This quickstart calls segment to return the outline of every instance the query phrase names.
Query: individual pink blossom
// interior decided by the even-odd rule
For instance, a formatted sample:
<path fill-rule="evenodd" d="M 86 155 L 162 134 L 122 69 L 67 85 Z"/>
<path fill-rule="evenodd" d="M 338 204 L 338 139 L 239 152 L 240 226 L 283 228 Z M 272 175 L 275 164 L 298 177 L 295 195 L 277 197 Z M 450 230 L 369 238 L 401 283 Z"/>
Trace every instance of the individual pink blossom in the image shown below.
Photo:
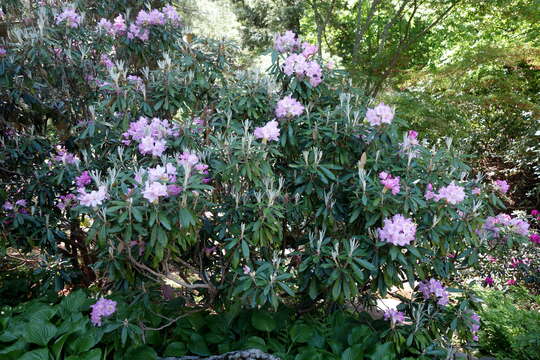
<path fill-rule="evenodd" d="M 59 196 L 59 201 L 57 205 L 56 206 L 61 210 L 63 210 L 72 205 L 76 200 L 76 196 L 73 194 L 65 194 L 67 195 L 63 195 Z"/>
<path fill-rule="evenodd" d="M 111 35 L 115 32 L 113 30 L 113 26 L 112 22 L 104 18 L 101 18 L 97 25 L 98 29 L 103 30 L 107 33 Z"/>
<path fill-rule="evenodd" d="M 318 46 L 307 42 L 303 42 L 301 46 L 302 48 L 302 55 L 307 58 L 308 58 L 316 54 L 318 50 Z"/>
<path fill-rule="evenodd" d="M 97 191 L 95 190 L 89 193 L 83 188 L 78 189 L 79 193 L 77 198 L 82 206 L 95 207 L 100 206 L 103 202 L 107 196 L 106 186 L 100 186 Z"/>
<path fill-rule="evenodd" d="M 166 141 L 162 139 L 161 140 L 157 140 L 151 136 L 147 136 L 142 139 L 138 147 L 140 153 L 144 155 L 145 154 L 150 154 L 155 157 L 161 156 L 166 149 Z"/>
<path fill-rule="evenodd" d="M 536 244 L 540 244 L 540 234 L 531 234 L 530 237 L 530 241 Z"/>
<path fill-rule="evenodd" d="M 408 245 L 415 240 L 416 231 L 417 225 L 410 219 L 406 218 L 400 214 L 396 214 L 390 219 L 385 219 L 383 228 L 380 228 L 377 230 L 380 240 L 384 242 L 390 243 L 397 246 L 403 246 Z"/>
<path fill-rule="evenodd" d="M 492 263 L 496 263 L 497 262 L 497 258 L 491 255 L 488 255 L 487 258 L 488 261 Z"/>
<path fill-rule="evenodd" d="M 14 209 L 14 205 L 10 202 L 9 201 L 5 201 L 2 207 L 4 210 L 9 211 L 13 210 Z"/>
<path fill-rule="evenodd" d="M 291 96 L 287 96 L 277 102 L 275 113 L 278 118 L 286 118 L 284 117 L 290 118 L 296 116 L 300 116 L 304 110 L 304 106 L 298 101 Z"/>
<path fill-rule="evenodd" d="M 199 172 L 201 174 L 208 174 L 208 170 L 209 166 L 205 164 L 198 164 L 196 165 L 195 166 L 195 170 Z"/>
<path fill-rule="evenodd" d="M 180 156 L 178 162 L 179 164 L 189 168 L 193 167 L 199 163 L 199 159 L 197 155 L 188 151 L 184 151 Z"/>
<path fill-rule="evenodd" d="M 476 188 L 473 188 L 471 192 L 472 192 L 473 195 L 480 195 L 481 191 L 482 190 L 478 187 L 474 187 Z"/>
<path fill-rule="evenodd" d="M 79 188 L 83 188 L 84 187 L 92 182 L 92 179 L 88 171 L 83 171 L 79 176 L 75 178 L 77 187 Z"/>
<path fill-rule="evenodd" d="M 380 103 L 373 109 L 369 108 L 366 113 L 366 117 L 369 123 L 373 126 L 379 126 L 383 124 L 390 124 L 394 117 L 394 110 L 390 107 L 384 103 Z"/>
<path fill-rule="evenodd" d="M 211 182 L 211 178 L 203 178 L 202 181 L 203 184 L 209 184 Z"/>
<path fill-rule="evenodd" d="M 293 51 L 297 49 L 300 45 L 300 41 L 297 39 L 297 35 L 292 31 L 288 30 L 282 35 L 277 35 L 274 41 L 274 49 L 281 53 Z"/>
<path fill-rule="evenodd" d="M 494 279 L 491 277 L 489 276 L 484 279 L 484 284 L 487 286 L 493 286 L 494 284 Z"/>
<path fill-rule="evenodd" d="M 251 269 L 248 265 L 244 265 L 243 268 L 243 272 L 245 275 L 249 275 L 251 271 Z"/>
<path fill-rule="evenodd" d="M 400 324 L 404 322 L 404 313 L 396 310 L 394 309 L 387 309 L 384 313 L 384 320 L 390 320 L 392 325 L 393 326 L 397 324 Z"/>
<path fill-rule="evenodd" d="M 114 20 L 114 22 L 111 26 L 111 29 L 115 35 L 123 35 L 127 32 L 127 28 L 124 17 L 122 15 L 118 15 Z"/>
<path fill-rule="evenodd" d="M 6 49 L 4 47 L 0 46 L 0 56 L 5 56 L 7 53 Z"/>
<path fill-rule="evenodd" d="M 57 25 L 65 21 L 67 26 L 68 26 L 72 28 L 76 28 L 79 26 L 82 19 L 80 15 L 76 13 L 75 9 L 69 8 L 65 8 L 63 12 L 56 16 L 55 20 Z"/>
<path fill-rule="evenodd" d="M 393 196 L 400 192 L 400 178 L 399 176 L 394 178 L 392 175 L 385 172 L 381 172 L 379 175 L 380 181 L 386 190 L 390 190 Z"/>
<path fill-rule="evenodd" d="M 172 5 L 166 5 L 166 6 L 162 8 L 162 12 L 168 21 L 174 25 L 180 25 L 181 23 L 181 18 L 177 11 L 176 10 Z"/>
<path fill-rule="evenodd" d="M 536 216 L 540 215 L 540 211 L 535 209 L 531 211 L 531 214 L 532 216 Z"/>
<path fill-rule="evenodd" d="M 184 189 L 180 186 L 173 184 L 171 185 L 167 185 L 167 192 L 169 196 L 176 196 L 180 194 L 183 190 Z"/>
<path fill-rule="evenodd" d="M 428 281 L 421 282 L 419 285 L 419 289 L 422 293 L 425 299 L 429 299 L 433 296 L 438 300 L 437 303 L 444 306 L 449 304 L 449 295 L 445 288 L 440 281 L 432 278 Z"/>
<path fill-rule="evenodd" d="M 263 139 L 263 141 L 273 141 L 271 140 L 277 141 L 279 140 L 280 132 L 279 128 L 278 127 L 278 122 L 274 120 L 267 122 L 267 124 L 263 127 L 257 127 L 254 132 L 254 136 L 257 138 Z"/>
<path fill-rule="evenodd" d="M 516 280 L 514 279 L 510 279 L 506 281 L 506 285 L 512 286 L 517 284 Z"/>
<path fill-rule="evenodd" d="M 499 191 L 504 194 L 506 194 L 508 191 L 510 187 L 506 180 L 496 180 L 494 184 L 495 189 Z"/>
<path fill-rule="evenodd" d="M 126 78 L 127 81 L 135 87 L 135 89 L 139 91 L 143 91 L 145 86 L 144 87 L 144 83 L 143 79 L 138 76 L 132 75 L 128 75 Z"/>
<path fill-rule="evenodd" d="M 92 309 L 90 317 L 91 317 L 91 321 L 94 326 L 102 326 L 102 317 L 107 317 L 113 315 L 116 311 L 117 302 L 102 297 L 94 304 L 90 306 Z"/>
<path fill-rule="evenodd" d="M 314 87 L 318 86 L 322 81 L 322 70 L 319 64 L 315 61 L 312 61 L 308 62 L 305 70 L 305 74 L 309 79 L 310 85 Z"/>
<path fill-rule="evenodd" d="M 456 185 L 453 182 L 447 186 L 440 189 L 438 195 L 439 199 L 445 199 L 449 203 L 455 205 L 459 203 L 464 200 L 466 196 L 463 187 Z"/>
<path fill-rule="evenodd" d="M 167 181 L 169 177 L 168 176 L 166 167 L 164 167 L 159 165 L 154 168 L 150 168 L 147 170 L 148 176 L 148 181 L 153 182 L 160 180 L 165 181 Z"/>
<path fill-rule="evenodd" d="M 144 198 L 148 200 L 148 201 L 152 203 L 156 203 L 158 202 L 160 197 L 168 197 L 167 186 L 159 182 L 155 181 L 151 183 L 146 181 L 145 188 L 142 193 Z"/>
<path fill-rule="evenodd" d="M 114 67 L 114 62 L 110 59 L 108 55 L 104 54 L 102 54 L 100 58 L 102 64 L 108 69 Z"/>
<path fill-rule="evenodd" d="M 60 146 L 57 146 L 56 151 L 57 151 L 57 155 L 52 158 L 57 162 L 60 162 L 66 164 L 76 164 L 80 162 L 80 159 L 75 155 L 71 153 L 70 153 L 64 148 Z"/>
<path fill-rule="evenodd" d="M 27 205 L 27 201 L 23 199 L 19 200 L 18 199 L 15 203 L 15 205 L 23 207 L 26 207 Z"/>

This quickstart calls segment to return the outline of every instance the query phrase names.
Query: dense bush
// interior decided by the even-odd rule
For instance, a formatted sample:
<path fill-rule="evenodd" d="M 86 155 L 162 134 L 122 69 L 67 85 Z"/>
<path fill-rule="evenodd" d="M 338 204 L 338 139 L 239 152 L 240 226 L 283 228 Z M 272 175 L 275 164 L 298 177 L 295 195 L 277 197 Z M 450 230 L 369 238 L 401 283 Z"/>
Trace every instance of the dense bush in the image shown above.
<path fill-rule="evenodd" d="M 540 298 L 530 295 L 524 288 L 515 288 L 511 291 L 506 292 L 491 290 L 480 293 L 485 302 L 480 313 L 482 317 L 482 328 L 479 345 L 482 352 L 506 359 L 539 359 L 540 355 L 538 351 L 540 344 L 540 315 L 538 311 L 540 304 Z"/>
<path fill-rule="evenodd" d="M 147 290 L 168 283 L 180 288 L 187 308 L 204 309 L 222 315 L 231 309 L 250 308 L 259 310 L 251 316 L 273 321 L 267 310 L 304 313 L 333 312 L 351 303 L 369 308 L 380 298 L 396 292 L 406 281 L 415 290 L 411 298 L 403 297 L 399 310 L 387 310 L 383 327 L 375 326 L 373 340 L 360 345 L 354 338 L 368 331 L 365 326 L 333 342 L 319 343 L 305 358 L 351 351 L 376 359 L 381 352 L 403 356 L 445 355 L 455 337 L 468 345 L 477 339 L 479 320 L 473 310 L 475 298 L 453 281 L 457 271 L 472 266 L 495 245 L 504 249 L 520 247 L 530 233 L 525 220 L 503 216 L 505 221 L 489 221 L 503 205 L 497 194 L 506 192 L 506 182 L 488 182 L 471 174 L 463 155 L 449 142 L 435 147 L 411 129 L 388 104 L 371 105 L 351 87 L 345 74 L 316 58 L 317 48 L 290 32 L 277 36 L 269 76 L 261 79 L 236 68 L 229 45 L 186 36 L 174 8 L 161 4 L 143 11 L 98 11 L 82 2 L 60 9 L 43 5 L 28 15 L 33 20 L 11 32 L 2 64 L 4 84 L 0 98 L 4 107 L 1 165 L 3 169 L 2 252 L 14 247 L 27 252 L 38 245 L 44 252 L 65 256 L 80 273 L 80 284 L 92 285 L 96 295 L 120 296 L 125 290 L 144 295 Z M 113 329 L 77 313 L 67 323 L 85 323 L 73 332 L 92 331 L 95 346 L 109 331 L 114 350 L 128 335 L 113 336 Z M 51 326 L 61 328 L 66 318 L 48 310 Z M 98 302 L 101 314 L 114 314 L 116 307 Z M 144 334 L 144 324 L 137 322 L 128 325 L 133 333 Z M 200 326 L 184 330 L 192 338 L 199 339 Z M 71 346 L 67 354 L 81 357 L 83 350 Z M 97 356 L 106 350 L 101 347 L 83 356 Z M 294 334 L 281 345 L 295 347 Z M 19 322 L 34 310 L 22 308 Z M 133 311 L 137 320 L 146 318 L 143 310 Z M 283 353 L 267 339 L 268 350 Z M 151 312 L 149 302 L 136 305 Z M 143 336 L 133 344 L 152 342 Z M 256 330 L 264 331 L 266 326 L 253 323 Z M 127 295 L 125 303 L 136 303 Z"/>

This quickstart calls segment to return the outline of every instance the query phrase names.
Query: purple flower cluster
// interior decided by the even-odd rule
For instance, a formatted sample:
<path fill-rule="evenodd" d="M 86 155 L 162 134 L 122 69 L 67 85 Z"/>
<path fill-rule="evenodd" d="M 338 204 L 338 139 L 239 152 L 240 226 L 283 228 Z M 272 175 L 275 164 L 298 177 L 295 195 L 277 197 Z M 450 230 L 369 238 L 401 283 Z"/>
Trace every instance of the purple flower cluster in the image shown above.
<path fill-rule="evenodd" d="M 282 99 L 278 101 L 276 108 L 275 113 L 278 118 L 291 118 L 296 116 L 300 116 L 304 110 L 304 106 L 297 100 L 290 96 L 287 96 Z"/>
<path fill-rule="evenodd" d="M 70 153 L 64 148 L 58 145 L 56 149 L 57 155 L 53 157 L 53 161 L 60 162 L 64 164 L 76 164 L 80 162 L 80 159 L 75 155 L 71 153 Z"/>
<path fill-rule="evenodd" d="M 28 214 L 28 209 L 27 211 L 26 207 L 28 203 L 26 200 L 22 199 L 15 201 L 15 203 L 13 203 L 9 201 L 5 201 L 3 205 L 2 204 L 2 209 L 8 212 L 16 211 L 17 212 L 23 214 Z M 11 216 L 13 215 L 15 214 L 11 214 Z"/>
<path fill-rule="evenodd" d="M 65 195 L 60 195 L 58 199 L 60 199 L 59 200 L 56 206 L 61 210 L 63 210 L 69 207 L 75 202 L 76 198 L 77 197 L 73 194 L 67 194 Z"/>
<path fill-rule="evenodd" d="M 7 51 L 4 47 L 0 46 L 0 56 L 5 56 L 7 53 Z"/>
<path fill-rule="evenodd" d="M 404 322 L 404 313 L 396 310 L 394 309 L 387 309 L 384 313 L 384 320 L 390 320 L 393 327 L 396 324 L 400 324 Z"/>
<path fill-rule="evenodd" d="M 540 234 L 531 234 L 530 237 L 530 241 L 536 244 L 540 244 Z"/>
<path fill-rule="evenodd" d="M 390 190 L 393 195 L 396 195 L 400 190 L 400 177 L 392 177 L 392 175 L 385 172 L 381 172 L 379 175 L 380 181 L 382 185 L 383 185 L 385 190 Z"/>
<path fill-rule="evenodd" d="M 432 278 L 428 281 L 421 282 L 419 285 L 419 289 L 422 293 L 425 299 L 429 299 L 434 295 L 437 300 L 437 304 L 445 306 L 449 304 L 449 295 L 445 288 L 440 281 Z"/>
<path fill-rule="evenodd" d="M 366 117 L 371 126 L 379 126 L 383 124 L 390 124 L 394 117 L 394 110 L 389 106 L 382 102 L 374 108 L 368 108 L 366 113 Z"/>
<path fill-rule="evenodd" d="M 509 190 L 510 187 L 506 180 L 497 180 L 494 182 L 494 186 L 496 190 L 502 192 L 500 193 L 506 194 Z"/>
<path fill-rule="evenodd" d="M 322 68 L 315 60 L 309 60 L 318 50 L 317 46 L 306 42 L 302 43 L 295 33 L 291 31 L 287 31 L 282 35 L 277 35 L 274 44 L 274 48 L 281 53 L 285 53 L 288 55 L 281 69 L 289 76 L 296 75 L 296 77 L 300 79 L 307 78 L 310 84 L 314 87 L 318 86 L 322 81 Z"/>
<path fill-rule="evenodd" d="M 449 185 L 441 188 L 438 193 L 434 193 L 432 184 L 428 184 L 426 192 L 424 196 L 427 201 L 432 199 L 437 202 L 442 199 L 446 200 L 446 202 L 455 205 L 463 201 L 466 197 L 463 187 L 456 185 L 453 181 Z"/>
<path fill-rule="evenodd" d="M 160 10 L 156 9 L 144 10 L 140 10 L 136 18 L 135 22 L 127 26 L 124 18 L 122 15 L 118 15 L 114 20 L 114 22 L 103 18 L 98 22 L 98 28 L 104 31 L 111 36 L 121 36 L 126 35 L 131 40 L 136 38 L 142 41 L 148 41 L 150 34 L 150 27 L 155 26 L 163 26 L 167 24 L 170 24 L 174 26 L 181 26 L 181 17 L 172 5 L 167 5 Z"/>
<path fill-rule="evenodd" d="M 101 205 L 108 195 L 106 186 L 102 185 L 103 186 L 99 186 L 98 190 L 94 190 L 88 193 L 85 188 L 79 188 L 78 191 L 79 194 L 77 198 L 82 206 L 92 207 L 96 207 Z"/>
<path fill-rule="evenodd" d="M 468 326 L 473 336 L 474 337 L 472 337 L 474 341 L 478 341 L 478 332 L 480 329 L 480 316 L 475 312 L 471 310 L 471 311 L 468 312 Z"/>
<path fill-rule="evenodd" d="M 143 79 L 141 77 L 134 75 L 128 75 L 126 79 L 128 82 L 128 83 L 132 85 L 136 90 L 141 92 L 144 91 L 145 87 Z"/>
<path fill-rule="evenodd" d="M 102 297 L 94 304 L 90 306 L 92 309 L 90 317 L 91 321 L 94 326 L 102 326 L 102 318 L 110 316 L 116 312 L 117 302 Z"/>
<path fill-rule="evenodd" d="M 79 26 L 82 19 L 80 15 L 72 8 L 65 8 L 62 13 L 58 14 L 55 19 L 57 25 L 65 21 L 67 26 L 71 27 L 72 28 L 76 28 Z"/>
<path fill-rule="evenodd" d="M 92 182 L 92 178 L 90 176 L 88 171 L 83 171 L 79 176 L 75 178 L 77 187 L 79 188 L 83 188 L 84 187 Z"/>
<path fill-rule="evenodd" d="M 124 18 L 122 15 L 118 15 L 114 20 L 114 23 L 102 17 L 98 23 L 98 28 L 106 32 L 111 36 L 116 36 L 125 35 L 127 30 L 127 26 Z"/>
<path fill-rule="evenodd" d="M 481 233 L 489 235 L 494 238 L 499 238 L 500 234 L 503 230 L 517 234 L 517 235 L 526 236 L 528 235 L 530 226 L 528 222 L 524 220 L 514 217 L 504 213 L 494 216 L 487 217 L 482 229 Z"/>
<path fill-rule="evenodd" d="M 406 218 L 400 214 L 396 214 L 390 219 L 385 219 L 383 229 L 380 228 L 377 230 L 380 240 L 384 242 L 390 243 L 397 246 L 403 246 L 408 245 L 415 240 L 416 231 L 417 225 L 410 219 Z"/>
<path fill-rule="evenodd" d="M 267 123 L 264 127 L 257 127 L 254 132 L 254 136 L 257 138 L 263 139 L 264 142 L 271 141 L 273 140 L 278 142 L 280 134 L 280 130 L 278 127 L 278 122 L 274 120 L 273 120 Z"/>
<path fill-rule="evenodd" d="M 121 135 L 125 138 L 122 142 L 126 145 L 130 145 L 132 140 L 139 143 L 138 147 L 140 154 L 150 154 L 155 157 L 161 156 L 167 147 L 165 138 L 171 136 L 179 136 L 178 127 L 165 120 L 161 120 L 158 118 L 149 119 L 141 116 L 138 121 L 132 122 L 128 130 Z"/>

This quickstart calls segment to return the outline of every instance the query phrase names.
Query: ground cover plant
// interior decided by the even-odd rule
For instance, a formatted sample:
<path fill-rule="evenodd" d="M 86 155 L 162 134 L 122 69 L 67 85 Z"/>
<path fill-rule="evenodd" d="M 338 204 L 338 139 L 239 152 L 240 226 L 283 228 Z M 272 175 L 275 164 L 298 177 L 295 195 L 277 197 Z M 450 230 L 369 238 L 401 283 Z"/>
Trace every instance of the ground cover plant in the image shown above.
<path fill-rule="evenodd" d="M 259 348 L 287 359 L 387 359 L 451 357 L 456 344 L 466 349 L 478 346 L 480 323 L 478 298 L 465 285 L 458 274 L 496 251 L 504 254 L 526 246 L 533 251 L 539 246 L 528 222 L 536 215 L 506 215 L 500 196 L 509 190 L 505 180 L 492 181 L 472 173 L 464 155 L 448 139 L 435 146 L 407 124 L 390 104 L 372 102 L 350 84 L 347 74 L 319 58 L 317 48 L 290 30 L 276 35 L 268 74 L 259 77 L 235 63 L 235 48 L 228 43 L 199 38 L 185 31 L 181 15 L 171 4 L 78 1 L 71 4 L 46 3 L 26 8 L 16 2 L 2 10 L 2 20 L 15 25 L 3 39 L 0 61 L 2 147 L 0 157 L 2 193 L 0 252 L 5 255 L 37 250 L 63 264 L 50 274 L 62 297 L 52 301 L 41 298 L 4 308 L 0 331 L 0 353 L 8 358 L 44 358 L 127 359 L 189 354 L 206 355 L 244 348 Z M 397 297 L 402 303 L 374 320 L 366 312 L 385 296 Z M 413 291 L 407 297 L 399 293 L 406 283 Z"/>

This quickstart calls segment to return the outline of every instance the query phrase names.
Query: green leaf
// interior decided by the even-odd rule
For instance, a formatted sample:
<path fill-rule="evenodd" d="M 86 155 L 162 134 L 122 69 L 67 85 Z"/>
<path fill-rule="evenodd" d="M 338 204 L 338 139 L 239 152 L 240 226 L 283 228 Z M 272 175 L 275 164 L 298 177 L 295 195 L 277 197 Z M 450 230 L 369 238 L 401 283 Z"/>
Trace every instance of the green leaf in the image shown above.
<path fill-rule="evenodd" d="M 247 339 L 247 340 L 244 346 L 247 348 L 254 348 L 259 349 L 263 351 L 267 350 L 266 342 L 261 338 L 256 336 L 252 336 Z"/>
<path fill-rule="evenodd" d="M 174 357 L 184 356 L 186 353 L 186 347 L 184 343 L 178 342 L 171 342 L 167 347 L 164 352 L 163 356 Z"/>
<path fill-rule="evenodd" d="M 188 349 L 193 353 L 202 356 L 206 356 L 210 355 L 210 351 L 208 347 L 204 338 L 200 335 L 196 333 L 192 333 L 194 334 L 191 334 L 190 340 L 188 344 Z"/>
<path fill-rule="evenodd" d="M 146 345 L 134 345 L 128 349 L 124 356 L 124 359 L 129 360 L 157 360 L 158 356 L 156 352 L 150 347 Z"/>
<path fill-rule="evenodd" d="M 17 360 L 48 360 L 49 358 L 49 353 L 48 349 L 44 348 L 40 349 L 39 349 L 31 351 L 26 353 L 21 357 Z"/>
<path fill-rule="evenodd" d="M 361 266 L 372 272 L 375 272 L 377 269 L 373 264 L 363 259 L 357 257 L 353 259 L 356 262 Z"/>
<path fill-rule="evenodd" d="M 272 317 L 270 313 L 262 311 L 253 311 L 251 318 L 251 322 L 254 327 L 255 328 L 260 331 L 271 332 L 276 328 L 276 323 L 273 316 Z"/>
<path fill-rule="evenodd" d="M 102 355 L 102 353 L 101 349 L 97 348 L 95 349 L 93 349 L 88 352 L 84 353 L 85 354 L 80 355 L 79 359 L 82 360 L 100 360 Z"/>
<path fill-rule="evenodd" d="M 303 324 L 295 324 L 290 328 L 289 333 L 290 336 L 292 341 L 296 343 L 303 343 L 307 342 L 311 339 L 314 334 L 314 330 L 310 326 Z"/>
<path fill-rule="evenodd" d="M 38 344 L 36 345 L 46 346 L 51 339 L 55 336 L 57 332 L 57 328 L 53 324 L 49 323 L 41 322 L 35 322 L 33 323 L 29 323 L 26 329 L 26 333 L 24 335 L 25 340 L 29 343 Z"/>

